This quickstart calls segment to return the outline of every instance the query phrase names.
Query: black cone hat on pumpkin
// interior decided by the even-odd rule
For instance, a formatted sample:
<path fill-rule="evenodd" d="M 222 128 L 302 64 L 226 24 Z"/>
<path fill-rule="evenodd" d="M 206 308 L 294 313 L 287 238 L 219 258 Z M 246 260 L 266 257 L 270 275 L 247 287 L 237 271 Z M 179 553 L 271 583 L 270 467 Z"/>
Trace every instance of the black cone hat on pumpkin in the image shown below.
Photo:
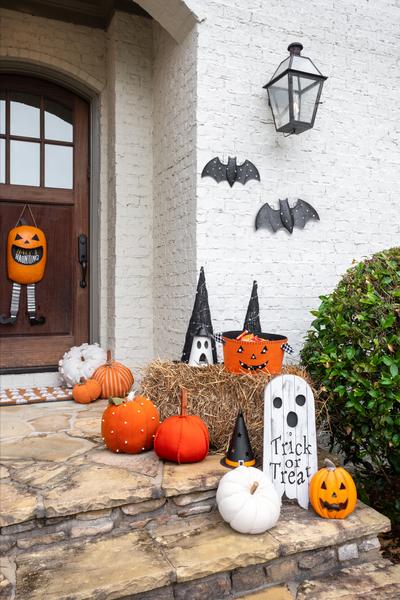
<path fill-rule="evenodd" d="M 181 361 L 185 363 L 188 363 L 190 356 L 194 335 L 195 337 L 201 327 L 205 328 L 208 334 L 211 338 L 213 360 L 215 364 L 218 362 L 215 341 L 212 336 L 213 330 L 210 311 L 208 301 L 208 296 L 205 279 L 204 268 L 201 267 L 192 314 L 186 335 Z"/>
<path fill-rule="evenodd" d="M 236 422 L 227 454 L 227 456 L 220 461 L 221 465 L 231 468 L 235 468 L 239 466 L 250 466 L 257 467 L 262 463 L 257 459 L 255 459 L 251 446 L 243 414 L 241 407 L 239 410 Z"/>
<path fill-rule="evenodd" d="M 257 286 L 257 281 L 253 281 L 253 286 L 249 303 L 243 327 L 243 329 L 255 335 L 260 335 L 262 331 L 261 328 L 259 313 L 259 306 Z"/>

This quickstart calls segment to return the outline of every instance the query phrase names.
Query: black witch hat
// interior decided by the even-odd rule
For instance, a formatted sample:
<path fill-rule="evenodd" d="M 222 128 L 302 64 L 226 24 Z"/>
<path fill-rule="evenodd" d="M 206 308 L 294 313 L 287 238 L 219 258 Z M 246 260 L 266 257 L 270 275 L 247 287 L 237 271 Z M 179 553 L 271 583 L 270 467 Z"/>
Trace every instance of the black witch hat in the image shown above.
<path fill-rule="evenodd" d="M 231 468 L 235 468 L 239 466 L 249 466 L 258 467 L 262 462 L 254 457 L 251 446 L 243 414 L 240 407 L 229 447 L 228 449 L 227 456 L 220 461 L 222 465 Z"/>
<path fill-rule="evenodd" d="M 245 319 L 243 329 L 255 335 L 260 335 L 262 331 L 260 322 L 259 313 L 259 305 L 257 287 L 257 282 L 253 280 L 253 286 L 251 295 Z"/>
<path fill-rule="evenodd" d="M 205 328 L 211 338 L 213 359 L 214 363 L 218 363 L 215 342 L 213 336 L 213 330 L 210 311 L 208 301 L 208 296 L 205 279 L 204 268 L 201 266 L 192 315 L 189 323 L 181 360 L 183 362 L 188 363 L 190 356 L 194 335 L 195 336 L 201 327 Z"/>

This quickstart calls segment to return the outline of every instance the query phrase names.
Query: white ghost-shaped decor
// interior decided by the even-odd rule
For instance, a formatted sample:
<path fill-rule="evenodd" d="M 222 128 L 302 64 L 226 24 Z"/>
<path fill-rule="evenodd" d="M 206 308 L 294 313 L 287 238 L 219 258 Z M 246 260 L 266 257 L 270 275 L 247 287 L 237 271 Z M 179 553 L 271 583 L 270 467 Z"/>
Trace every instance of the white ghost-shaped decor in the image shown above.
<path fill-rule="evenodd" d="M 203 326 L 199 328 L 199 329 L 193 339 L 188 365 L 193 366 L 199 366 L 201 367 L 206 366 L 209 364 L 214 364 L 212 350 L 212 341 L 205 327 Z"/>
<path fill-rule="evenodd" d="M 311 388 L 303 378 L 295 375 L 281 375 L 273 379 L 266 387 L 264 397 L 264 443 L 263 470 L 271 479 L 281 499 L 284 492 L 289 499 L 297 498 L 299 505 L 308 510 L 309 500 L 309 484 L 312 477 L 318 470 L 315 417 L 314 398 Z"/>

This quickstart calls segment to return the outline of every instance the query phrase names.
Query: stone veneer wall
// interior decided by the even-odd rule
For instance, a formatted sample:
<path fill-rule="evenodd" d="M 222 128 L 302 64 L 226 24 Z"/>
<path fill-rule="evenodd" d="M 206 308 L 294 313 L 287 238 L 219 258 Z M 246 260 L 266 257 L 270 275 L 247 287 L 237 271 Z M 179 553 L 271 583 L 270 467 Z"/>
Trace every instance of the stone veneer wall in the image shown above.
<path fill-rule="evenodd" d="M 175 526 L 177 531 L 193 531 L 207 519 L 210 527 L 222 520 L 216 508 L 215 499 L 215 490 L 158 499 L 56 518 L 39 518 L 26 522 L 1 528 L 0 544 L 0 590 L 9 592 L 11 586 L 15 586 L 15 563 L 20 564 L 19 557 L 32 549 L 36 552 L 44 552 L 42 561 L 51 556 L 51 545 L 76 541 L 105 540 L 110 536 L 121 535 L 137 530 L 145 529 L 157 536 L 167 533 L 163 525 Z M 337 569 L 370 561 L 380 557 L 380 543 L 377 537 L 370 535 L 310 551 L 298 552 L 254 565 L 220 572 L 183 583 L 178 583 L 155 590 L 157 599 L 192 600 L 199 597 L 216 600 L 235 597 L 245 592 L 267 588 L 277 583 L 288 583 L 293 591 L 303 580 L 322 576 Z M 134 561 L 134 547 L 130 559 Z M 138 597 L 143 598 L 148 595 L 142 593 Z M 95 574 L 92 585 L 96 587 Z M 129 595 L 130 600 L 137 598 Z M 45 550 L 48 546 L 50 554 Z"/>

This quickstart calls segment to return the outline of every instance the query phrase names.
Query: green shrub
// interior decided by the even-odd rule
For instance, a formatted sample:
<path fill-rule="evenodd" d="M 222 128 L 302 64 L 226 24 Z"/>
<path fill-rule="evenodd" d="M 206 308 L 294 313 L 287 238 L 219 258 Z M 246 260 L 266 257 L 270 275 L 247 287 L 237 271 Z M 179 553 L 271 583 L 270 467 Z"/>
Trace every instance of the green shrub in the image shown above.
<path fill-rule="evenodd" d="M 356 464 L 356 481 L 360 496 L 366 501 L 370 487 L 378 488 L 382 495 L 382 509 L 393 518 L 396 512 L 400 513 L 400 498 L 393 493 L 400 480 L 400 298 L 400 247 L 381 252 L 349 269 L 332 294 L 328 296 L 321 296 L 322 303 L 317 311 L 311 311 L 315 318 L 307 335 L 301 358 L 316 385 L 321 391 L 321 399 L 326 402 L 326 418 L 330 427 L 332 444 L 336 444 L 349 462 Z M 385 503 L 384 497 L 392 499 Z"/>

